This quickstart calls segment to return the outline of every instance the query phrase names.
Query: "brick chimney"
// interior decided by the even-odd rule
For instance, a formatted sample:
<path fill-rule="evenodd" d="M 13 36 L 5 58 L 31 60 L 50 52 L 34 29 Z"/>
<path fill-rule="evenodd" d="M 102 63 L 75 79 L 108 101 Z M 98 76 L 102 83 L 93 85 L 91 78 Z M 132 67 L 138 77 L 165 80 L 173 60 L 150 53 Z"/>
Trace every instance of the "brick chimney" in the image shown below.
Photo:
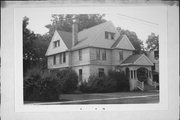
<path fill-rule="evenodd" d="M 72 46 L 75 46 L 78 42 L 78 26 L 76 18 L 73 22 L 72 29 Z"/>

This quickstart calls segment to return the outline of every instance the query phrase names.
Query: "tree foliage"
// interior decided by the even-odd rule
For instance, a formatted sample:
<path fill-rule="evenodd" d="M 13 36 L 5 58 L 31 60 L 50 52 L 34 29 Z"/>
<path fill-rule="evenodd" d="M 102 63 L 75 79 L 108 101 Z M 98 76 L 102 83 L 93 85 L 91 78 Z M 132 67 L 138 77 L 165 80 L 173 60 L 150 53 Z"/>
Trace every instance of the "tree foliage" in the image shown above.
<path fill-rule="evenodd" d="M 155 49 L 159 50 L 159 35 L 155 35 L 155 33 L 151 33 L 151 35 L 149 35 L 147 41 L 146 39 L 147 48 L 145 49 L 150 50 L 155 50 Z"/>
<path fill-rule="evenodd" d="M 55 30 L 60 30 L 68 32 L 71 32 L 72 30 L 72 24 L 74 19 L 76 18 L 78 21 L 78 31 L 80 31 L 84 29 L 86 29 L 99 24 L 105 22 L 106 20 L 102 18 L 106 15 L 102 14 L 104 15 L 96 14 L 53 14 L 52 17 L 52 24 L 49 24 L 45 26 L 49 29 L 49 34 L 53 34 Z"/>
<path fill-rule="evenodd" d="M 37 34 L 36 34 L 32 31 L 27 28 L 27 27 L 29 23 L 29 19 L 28 17 L 24 17 L 23 20 L 23 64 L 24 72 L 25 72 L 29 69 L 35 66 L 37 66 L 37 65 L 45 68 L 47 63 L 46 62 L 45 53 L 47 49 L 49 42 L 47 39 L 50 39 L 48 34 L 42 35 L 44 36 Z"/>
<path fill-rule="evenodd" d="M 121 37 L 122 35 L 126 35 L 129 39 L 132 44 L 136 50 L 135 51 L 136 54 L 138 54 L 142 52 L 143 52 L 144 47 L 143 42 L 144 41 L 141 41 L 138 37 L 135 32 L 127 30 L 121 29 L 122 28 L 117 28 L 120 33 Z"/>

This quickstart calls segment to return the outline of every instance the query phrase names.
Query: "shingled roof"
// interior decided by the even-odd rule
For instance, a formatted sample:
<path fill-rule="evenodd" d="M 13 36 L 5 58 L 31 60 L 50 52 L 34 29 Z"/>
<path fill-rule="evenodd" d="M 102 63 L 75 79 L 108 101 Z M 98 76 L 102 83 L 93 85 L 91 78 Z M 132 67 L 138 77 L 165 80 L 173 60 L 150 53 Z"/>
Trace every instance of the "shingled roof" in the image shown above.
<path fill-rule="evenodd" d="M 73 48 L 72 47 L 72 33 L 71 32 L 59 31 L 57 29 L 57 31 L 66 45 L 68 48 L 69 49 Z"/>
<path fill-rule="evenodd" d="M 134 64 L 138 59 L 139 58 L 144 54 L 139 54 L 137 55 L 132 55 L 130 56 L 125 60 L 120 64 Z"/>

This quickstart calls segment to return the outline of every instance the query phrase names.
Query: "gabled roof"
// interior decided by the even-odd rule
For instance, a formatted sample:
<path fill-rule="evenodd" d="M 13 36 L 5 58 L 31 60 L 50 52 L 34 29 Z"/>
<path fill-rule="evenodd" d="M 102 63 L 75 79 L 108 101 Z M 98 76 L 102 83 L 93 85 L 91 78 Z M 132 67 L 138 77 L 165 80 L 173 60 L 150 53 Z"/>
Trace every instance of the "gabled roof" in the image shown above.
<path fill-rule="evenodd" d="M 142 65 L 153 66 L 153 63 L 147 58 L 149 57 L 147 57 L 143 54 L 139 54 L 137 55 L 132 55 L 130 56 L 120 64 L 123 65 Z"/>
<path fill-rule="evenodd" d="M 122 40 L 123 36 L 123 35 L 119 36 L 118 38 L 114 43 L 111 48 L 112 48 L 116 47 L 121 40 Z"/>
<path fill-rule="evenodd" d="M 119 33 L 116 29 L 112 22 L 111 21 L 107 21 L 107 22 L 102 23 L 98 25 L 92 27 L 79 32 L 78 35 L 78 44 L 77 42 L 76 46 L 72 47 L 72 49 L 76 49 L 86 46 L 100 47 L 105 48 L 111 48 L 111 47 L 114 43 L 117 38 L 119 37 Z M 113 40 L 109 40 L 105 39 L 105 31 L 111 32 L 115 33 L 115 39 Z"/>
<path fill-rule="evenodd" d="M 139 55 L 132 55 L 130 56 L 121 63 L 122 64 L 134 64 L 138 58 L 139 58 L 143 55 L 141 54 L 137 54 Z"/>
<path fill-rule="evenodd" d="M 59 31 L 57 29 L 57 31 L 62 39 L 66 45 L 68 49 L 71 49 L 72 47 L 72 33 L 71 32 Z"/>

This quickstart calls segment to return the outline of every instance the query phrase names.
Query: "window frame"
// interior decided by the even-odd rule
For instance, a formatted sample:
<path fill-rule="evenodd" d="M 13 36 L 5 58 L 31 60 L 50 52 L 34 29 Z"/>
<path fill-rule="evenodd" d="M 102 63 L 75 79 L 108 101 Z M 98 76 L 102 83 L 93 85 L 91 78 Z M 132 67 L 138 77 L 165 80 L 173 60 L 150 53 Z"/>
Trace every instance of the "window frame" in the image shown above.
<path fill-rule="evenodd" d="M 56 65 L 56 55 L 54 55 L 53 58 L 53 65 Z"/>
<path fill-rule="evenodd" d="M 102 49 L 102 60 L 106 60 L 106 49 Z"/>
<path fill-rule="evenodd" d="M 98 71 L 98 75 L 99 77 L 103 77 L 105 75 L 104 70 L 104 68 L 99 68 Z"/>
<path fill-rule="evenodd" d="M 78 51 L 79 55 L 79 61 L 83 60 L 82 59 L 82 49 L 81 49 Z"/>
<path fill-rule="evenodd" d="M 120 61 L 124 60 L 123 51 L 122 49 L 120 52 L 119 50 L 119 59 Z"/>
<path fill-rule="evenodd" d="M 101 57 L 100 52 L 100 48 L 97 48 L 96 51 L 96 60 L 100 60 L 100 55 Z"/>
<path fill-rule="evenodd" d="M 63 63 L 66 63 L 66 53 L 64 51 L 63 56 Z"/>

